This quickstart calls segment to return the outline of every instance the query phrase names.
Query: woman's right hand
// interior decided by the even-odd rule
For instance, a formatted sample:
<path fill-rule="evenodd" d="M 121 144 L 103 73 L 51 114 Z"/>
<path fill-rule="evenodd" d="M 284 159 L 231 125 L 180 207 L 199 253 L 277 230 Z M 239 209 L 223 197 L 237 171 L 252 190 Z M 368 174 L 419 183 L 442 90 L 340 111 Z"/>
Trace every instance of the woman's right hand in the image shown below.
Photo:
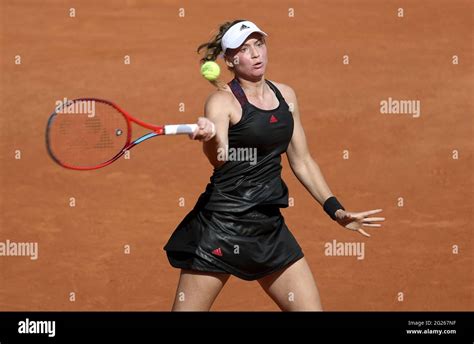
<path fill-rule="evenodd" d="M 216 129 L 215 125 L 212 121 L 207 118 L 203 117 L 199 117 L 197 123 L 198 128 L 191 134 L 189 135 L 190 139 L 202 141 L 200 142 L 207 142 L 214 138 L 216 134 Z"/>

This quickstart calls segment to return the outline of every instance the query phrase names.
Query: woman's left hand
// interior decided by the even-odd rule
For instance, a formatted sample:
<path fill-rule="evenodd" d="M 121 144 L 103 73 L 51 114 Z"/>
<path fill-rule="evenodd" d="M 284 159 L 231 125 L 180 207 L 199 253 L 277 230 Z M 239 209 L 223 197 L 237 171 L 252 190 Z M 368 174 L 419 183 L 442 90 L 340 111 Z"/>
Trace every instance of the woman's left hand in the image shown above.
<path fill-rule="evenodd" d="M 371 210 L 362 212 L 350 212 L 338 209 L 335 214 L 337 222 L 342 226 L 350 230 L 357 231 L 367 237 L 371 236 L 362 229 L 363 226 L 370 227 L 381 227 L 381 224 L 377 223 L 372 223 L 376 221 L 378 222 L 386 220 L 382 217 L 367 217 L 370 215 L 382 212 L 382 209 Z"/>

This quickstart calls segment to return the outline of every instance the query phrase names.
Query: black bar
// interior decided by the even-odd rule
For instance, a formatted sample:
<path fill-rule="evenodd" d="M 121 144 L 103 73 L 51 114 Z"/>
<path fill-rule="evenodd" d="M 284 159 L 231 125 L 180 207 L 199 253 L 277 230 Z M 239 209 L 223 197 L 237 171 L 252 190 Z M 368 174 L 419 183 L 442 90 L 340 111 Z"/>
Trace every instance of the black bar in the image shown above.
<path fill-rule="evenodd" d="M 152 339 L 162 339 L 166 330 L 170 330 L 176 335 L 213 333 L 207 330 L 223 328 L 236 330 L 241 329 L 266 329 L 265 335 L 278 335 L 284 330 L 292 329 L 298 330 L 310 330 L 313 338 L 322 339 L 328 335 L 333 339 L 401 339 L 405 342 L 455 343 L 461 340 L 473 343 L 473 327 L 474 321 L 473 312 L 287 312 L 182 312 L 178 313 L 164 312 L 0 312 L 0 344 L 37 342 L 60 343 L 79 339 L 90 340 L 102 336 L 109 338 L 135 338 L 140 335 Z M 55 321 L 55 336 L 50 338 L 47 334 L 19 333 L 20 322 L 23 322 L 23 331 L 31 321 Z M 244 334 L 248 332 L 229 331 L 235 335 Z M 425 333 L 407 333 L 407 331 L 420 330 Z M 441 334 L 428 331 L 434 330 L 445 331 Z M 32 326 L 32 331 L 36 331 L 36 327 Z"/>

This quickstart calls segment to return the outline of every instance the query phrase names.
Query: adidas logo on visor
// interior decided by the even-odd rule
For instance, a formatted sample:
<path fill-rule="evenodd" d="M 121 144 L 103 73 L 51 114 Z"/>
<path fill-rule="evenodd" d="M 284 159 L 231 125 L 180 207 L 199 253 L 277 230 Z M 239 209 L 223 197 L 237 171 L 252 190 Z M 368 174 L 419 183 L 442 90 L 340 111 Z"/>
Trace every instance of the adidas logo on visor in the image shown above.
<path fill-rule="evenodd" d="M 249 27 L 244 24 L 242 24 L 240 28 L 240 31 L 242 31 L 242 30 L 250 28 L 251 27 Z"/>

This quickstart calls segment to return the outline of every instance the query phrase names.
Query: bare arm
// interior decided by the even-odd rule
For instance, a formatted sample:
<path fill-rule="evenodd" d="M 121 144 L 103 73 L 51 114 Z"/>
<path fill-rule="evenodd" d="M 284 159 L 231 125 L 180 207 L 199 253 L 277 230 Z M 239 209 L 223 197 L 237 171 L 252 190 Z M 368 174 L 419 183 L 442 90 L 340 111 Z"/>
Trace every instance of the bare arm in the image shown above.
<path fill-rule="evenodd" d="M 289 87 L 285 85 L 279 84 L 282 92 L 287 102 L 293 104 L 294 131 L 291 141 L 287 150 L 287 156 L 292 170 L 298 179 L 318 202 L 323 205 L 326 200 L 333 195 L 326 182 L 318 165 L 312 157 L 308 149 L 305 134 L 302 125 L 296 96 L 293 90 Z M 378 222 L 386 220 L 382 217 L 371 217 L 369 216 L 381 212 L 383 209 L 378 209 L 361 212 L 351 212 L 340 209 L 335 212 L 337 223 L 350 230 L 357 231 L 363 235 L 369 237 L 370 235 L 364 231 L 363 227 L 382 227 Z"/>
<path fill-rule="evenodd" d="M 209 96 L 205 103 L 204 116 L 199 118 L 197 124 L 200 129 L 193 134 L 192 139 L 200 139 L 203 143 L 203 150 L 211 164 L 216 168 L 226 162 L 218 158 L 223 155 L 218 154 L 220 150 L 224 150 L 228 143 L 228 132 L 230 116 L 230 106 L 232 99 L 231 95 L 223 91 L 216 91 Z M 215 135 L 212 137 L 212 125 L 215 125 Z"/>

